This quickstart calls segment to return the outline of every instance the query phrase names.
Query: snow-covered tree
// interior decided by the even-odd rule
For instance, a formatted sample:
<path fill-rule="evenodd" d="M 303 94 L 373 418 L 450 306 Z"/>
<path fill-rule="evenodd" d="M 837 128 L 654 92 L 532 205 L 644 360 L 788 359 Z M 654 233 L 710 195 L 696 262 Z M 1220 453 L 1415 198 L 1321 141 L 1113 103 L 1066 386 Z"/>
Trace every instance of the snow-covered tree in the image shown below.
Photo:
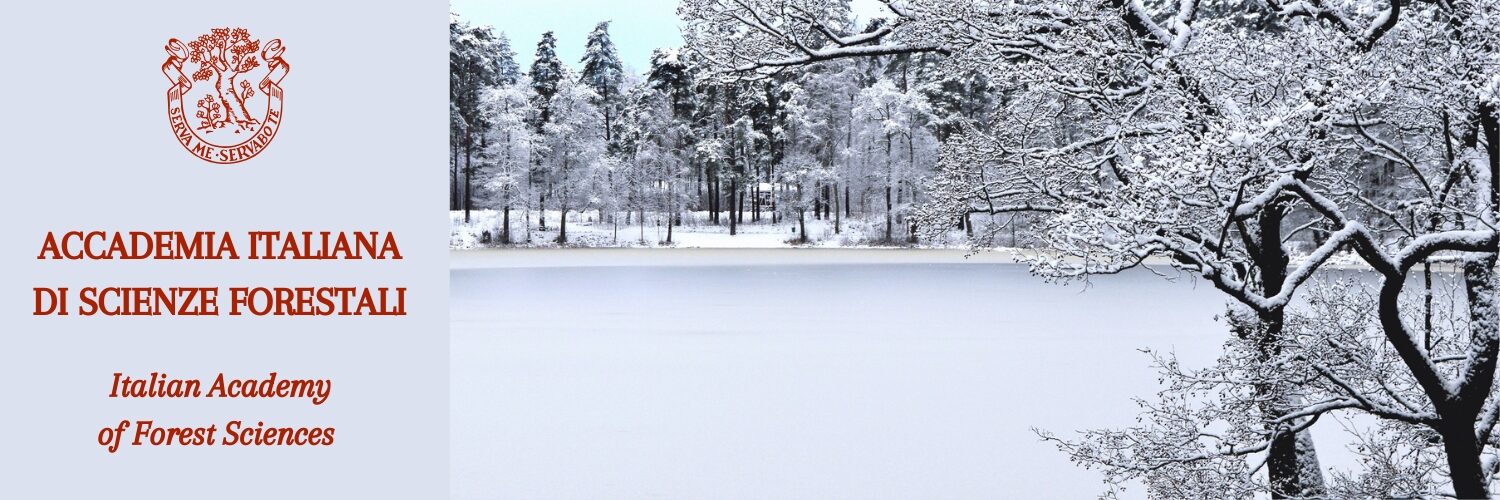
<path fill-rule="evenodd" d="M 632 126 L 642 131 L 657 130 L 655 144 L 665 149 L 657 155 L 661 159 L 659 176 L 665 183 L 666 190 L 662 198 L 662 208 L 669 214 L 665 243 L 672 243 L 673 228 L 681 224 L 681 214 L 689 201 L 689 179 L 697 165 L 693 159 L 697 141 L 694 124 L 694 115 L 698 105 L 693 71 L 681 52 L 675 48 L 654 50 L 645 84 L 656 92 L 650 94 L 640 89 L 632 105 L 638 108 L 650 108 L 655 100 L 663 101 L 668 106 L 667 113 L 638 111 L 631 123 L 644 122 Z"/>
<path fill-rule="evenodd" d="M 1066 1 L 1044 4 L 932 0 L 884 2 L 890 19 L 856 32 L 840 29 L 840 20 L 820 15 L 834 0 L 685 0 L 680 8 L 689 45 L 727 77 L 756 80 L 819 61 L 925 53 L 947 55 L 950 71 L 1008 75 L 1012 80 L 990 133 L 976 127 L 954 135 L 946 144 L 925 217 L 927 230 L 972 212 L 1032 214 L 1031 234 L 1048 249 L 1028 259 L 1038 274 L 1064 279 L 1124 271 L 1160 257 L 1216 286 L 1251 314 L 1234 328 L 1241 338 L 1255 338 L 1255 362 L 1267 365 L 1280 358 L 1290 302 L 1338 252 L 1351 252 L 1381 279 L 1373 313 L 1384 339 L 1422 395 L 1407 405 L 1346 389 L 1336 401 L 1318 400 L 1308 385 L 1259 387 L 1252 418 L 1260 427 L 1223 451 L 1257 449 L 1266 457 L 1267 488 L 1273 495 L 1318 496 L 1328 492 L 1306 427 L 1330 412 L 1359 412 L 1426 428 L 1440 441 L 1452 495 L 1486 498 L 1496 462 L 1490 437 L 1500 405 L 1492 395 L 1499 336 L 1494 289 L 1500 126 L 1496 126 L 1496 1 L 1425 2 L 1265 2 L 1275 22 L 1247 23 L 1234 11 L 1189 0 L 1149 6 L 1137 0 Z M 1461 262 L 1469 322 L 1458 352 L 1445 355 L 1425 344 L 1402 312 L 1411 272 L 1434 258 Z M 1414 196 L 1379 200 L 1368 191 L 1370 172 L 1393 165 Z"/>
<path fill-rule="evenodd" d="M 854 110 L 861 136 L 876 146 L 869 149 L 878 160 L 879 171 L 874 173 L 880 180 L 884 203 L 884 241 L 892 242 L 896 210 L 900 202 L 898 192 L 904 194 L 909 199 L 925 162 L 920 156 L 918 143 L 926 144 L 933 139 L 925 127 L 932 117 L 931 107 L 924 96 L 915 89 L 900 90 L 892 80 L 883 78 L 859 93 Z"/>
<path fill-rule="evenodd" d="M 562 214 L 557 240 L 558 244 L 567 244 L 567 221 L 570 211 L 583 209 L 588 203 L 592 194 L 589 181 L 604 150 L 602 130 L 597 125 L 597 110 L 592 104 L 597 95 L 590 89 L 565 73 L 559 80 L 549 103 L 551 118 L 542 125 L 543 144 L 539 153 L 545 181 L 553 192 L 554 202 Z"/>
<path fill-rule="evenodd" d="M 809 66 L 802 74 L 801 86 L 804 91 L 802 122 L 806 125 L 811 142 L 806 144 L 807 152 L 819 161 L 830 173 L 828 202 L 820 204 L 823 209 L 822 217 L 833 219 L 835 233 L 842 232 L 843 218 L 852 214 L 854 203 L 851 195 L 852 189 L 866 174 L 861 167 L 866 160 L 855 156 L 856 141 L 864 137 L 856 137 L 856 111 L 863 77 L 857 64 L 852 61 L 842 60 L 824 62 Z"/>
<path fill-rule="evenodd" d="M 474 157 L 484 147 L 480 142 L 488 126 L 480 104 L 483 92 L 502 81 L 505 69 L 514 65 L 513 55 L 502 37 L 497 37 L 490 26 L 475 27 L 455 16 L 450 16 L 450 137 L 451 159 L 450 207 L 464 209 L 465 221 L 469 220 L 474 198 L 474 178 L 482 176 Z"/>
<path fill-rule="evenodd" d="M 516 53 L 506 32 L 500 32 L 497 37 L 495 50 L 496 60 L 496 83 L 502 85 L 515 85 L 523 75 L 516 59 Z"/>
<path fill-rule="evenodd" d="M 531 123 L 540 137 L 546 137 L 546 125 L 552 121 L 553 109 L 552 101 L 563 78 L 564 67 L 556 54 L 556 40 L 552 31 L 544 32 L 538 44 L 529 74 L 538 112 Z M 545 168 L 540 162 L 542 157 L 538 156 L 534 162 L 531 183 L 540 185 L 536 190 L 538 214 L 538 229 L 546 230 L 546 200 L 551 187 L 548 183 Z"/>
<path fill-rule="evenodd" d="M 533 90 L 538 99 L 537 106 L 542 112 L 538 117 L 536 124 L 537 128 L 551 120 L 551 108 L 550 103 L 563 77 L 564 68 L 556 53 L 556 39 L 552 31 L 544 32 L 541 39 L 538 43 L 532 65 L 529 74 Z"/>
<path fill-rule="evenodd" d="M 622 102 L 621 86 L 625 78 L 624 70 L 616 48 L 608 33 L 609 21 L 599 23 L 587 37 L 585 52 L 581 61 L 583 67 L 580 75 L 581 81 L 592 89 L 597 96 L 595 104 L 601 114 L 606 143 L 610 153 L 618 152 L 617 131 L 619 126 L 617 120 Z"/>
<path fill-rule="evenodd" d="M 669 96 L 649 82 L 642 82 L 628 92 L 622 116 L 624 123 L 621 136 L 621 154 L 630 166 L 627 177 L 629 205 L 639 212 L 640 233 L 643 244 L 649 209 L 666 218 L 657 220 L 667 227 L 664 243 L 672 243 L 672 227 L 684 201 L 682 190 L 682 178 L 686 175 L 688 156 L 678 147 L 685 142 L 680 134 L 687 128 L 676 123 L 673 104 Z"/>
<path fill-rule="evenodd" d="M 503 214 L 500 230 L 500 241 L 504 244 L 512 243 L 511 226 L 511 211 L 516 201 L 529 199 L 528 188 L 535 134 L 529 123 L 537 112 L 533 106 L 535 98 L 528 78 L 523 75 L 509 84 L 493 87 L 486 92 L 482 101 L 483 110 L 490 125 L 486 137 L 487 150 L 486 155 L 494 164 L 493 175 L 484 186 L 499 197 L 497 201 Z"/>

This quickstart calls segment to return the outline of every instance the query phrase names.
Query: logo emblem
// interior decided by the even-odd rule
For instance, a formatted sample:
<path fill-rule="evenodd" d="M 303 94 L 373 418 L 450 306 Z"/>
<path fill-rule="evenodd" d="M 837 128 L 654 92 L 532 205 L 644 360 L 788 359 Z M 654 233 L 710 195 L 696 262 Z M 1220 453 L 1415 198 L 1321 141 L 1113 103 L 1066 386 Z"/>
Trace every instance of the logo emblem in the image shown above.
<path fill-rule="evenodd" d="M 254 157 L 268 146 L 281 126 L 283 93 L 280 83 L 290 68 L 282 56 L 284 49 L 279 38 L 263 43 L 243 28 L 216 28 L 186 43 L 172 37 L 164 47 L 169 56 L 161 69 L 172 85 L 167 92 L 169 122 L 175 138 L 190 153 L 203 160 L 220 164 L 239 163 Z"/>

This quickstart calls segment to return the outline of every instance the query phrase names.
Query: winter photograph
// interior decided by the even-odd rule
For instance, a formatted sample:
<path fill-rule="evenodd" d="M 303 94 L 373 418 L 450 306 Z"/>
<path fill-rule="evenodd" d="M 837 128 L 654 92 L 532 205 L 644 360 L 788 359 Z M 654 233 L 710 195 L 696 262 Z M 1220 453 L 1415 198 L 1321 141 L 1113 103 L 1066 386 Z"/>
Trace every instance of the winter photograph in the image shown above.
<path fill-rule="evenodd" d="M 449 0 L 450 496 L 459 499 L 1491 498 L 1499 465 L 1500 299 L 1496 296 L 1500 211 L 1500 0 Z"/>

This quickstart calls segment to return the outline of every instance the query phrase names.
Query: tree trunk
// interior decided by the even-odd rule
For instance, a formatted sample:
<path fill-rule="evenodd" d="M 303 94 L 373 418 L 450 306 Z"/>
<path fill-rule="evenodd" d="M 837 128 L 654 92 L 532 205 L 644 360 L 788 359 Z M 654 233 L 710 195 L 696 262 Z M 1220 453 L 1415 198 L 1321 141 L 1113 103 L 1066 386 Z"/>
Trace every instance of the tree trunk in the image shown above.
<path fill-rule="evenodd" d="M 219 71 L 217 74 L 214 87 L 218 98 L 221 102 L 224 112 L 223 119 L 225 123 L 238 123 L 243 120 L 238 115 L 242 113 L 234 107 L 237 100 L 237 95 L 233 95 L 232 88 L 232 83 L 229 83 L 230 87 L 226 89 L 226 81 L 223 72 Z"/>
<path fill-rule="evenodd" d="M 544 192 L 538 194 L 539 203 L 538 206 L 538 231 L 546 231 L 545 201 L 546 197 Z"/>
<path fill-rule="evenodd" d="M 710 222 L 717 226 L 720 222 L 719 212 L 720 206 L 719 199 L 719 195 L 717 187 L 717 181 L 710 175 L 707 188 L 708 209 Z"/>
<path fill-rule="evenodd" d="M 466 138 L 464 150 L 465 150 L 464 185 L 464 198 L 463 202 L 464 220 L 465 223 L 470 223 L 471 219 L 472 195 L 472 175 L 473 171 L 472 160 L 472 141 Z"/>
<path fill-rule="evenodd" d="M 761 199 L 759 187 L 759 182 L 757 182 L 751 186 L 752 196 L 752 222 L 757 222 L 760 220 L 761 210 Z"/>
<path fill-rule="evenodd" d="M 891 185 L 887 184 L 884 191 L 885 193 L 885 228 L 884 235 L 887 242 L 893 241 L 892 230 L 893 221 L 892 214 L 893 207 L 892 202 L 892 190 Z"/>
<path fill-rule="evenodd" d="M 737 179 L 731 179 L 731 184 L 728 193 L 729 198 L 727 202 L 729 206 L 729 212 L 728 216 L 730 225 L 730 235 L 733 236 L 737 234 L 737 219 L 735 212 L 737 205 L 735 197 L 738 192 Z"/>
<path fill-rule="evenodd" d="M 1306 429 L 1296 433 L 1278 433 L 1271 442 L 1266 463 L 1273 498 L 1291 498 L 1318 497 L 1326 494 L 1321 468 L 1310 433 Z M 1259 284 L 1266 296 L 1274 296 L 1280 293 L 1286 276 L 1289 259 L 1282 244 L 1283 205 L 1279 200 L 1262 210 L 1258 223 L 1259 253 L 1253 257 L 1261 271 Z M 1272 312 L 1257 315 L 1260 324 L 1248 328 L 1258 327 L 1258 354 L 1263 362 L 1280 357 L 1280 343 L 1285 321 L 1284 310 L 1278 309 Z M 1257 399 L 1261 401 L 1261 412 L 1268 421 L 1280 418 L 1296 405 L 1292 395 L 1281 393 L 1273 388 L 1256 386 Z"/>
<path fill-rule="evenodd" d="M 1451 480 L 1456 497 L 1462 499 L 1480 499 L 1489 497 L 1480 455 L 1482 448 L 1477 441 L 1472 426 L 1472 419 L 1467 419 L 1444 426 L 1445 430 L 1441 432 Z"/>
<path fill-rule="evenodd" d="M 798 219 L 799 228 L 799 242 L 805 245 L 808 241 L 808 237 L 806 232 L 805 217 L 805 209 L 798 208 L 799 220 Z"/>
<path fill-rule="evenodd" d="M 731 184 L 730 215 L 734 220 L 733 222 L 739 225 L 744 225 L 745 200 L 748 188 L 738 183 L 739 178 L 737 175 L 736 178 Z"/>
<path fill-rule="evenodd" d="M 830 200 L 830 186 L 825 184 L 821 190 L 821 197 L 823 204 L 823 219 L 827 219 L 831 217 L 832 204 Z"/>
<path fill-rule="evenodd" d="M 238 107 L 241 114 L 246 123 L 257 121 L 250 113 L 245 104 L 245 100 L 241 97 L 239 93 L 235 91 L 236 79 L 240 75 L 236 74 L 229 77 L 229 93 L 235 103 Z"/>
<path fill-rule="evenodd" d="M 458 187 L 459 177 L 459 158 L 458 154 L 459 148 L 458 141 L 456 135 L 450 133 L 451 166 L 450 169 L 450 210 L 456 210 L 459 206 L 459 191 Z"/>
<path fill-rule="evenodd" d="M 508 201 L 503 208 L 503 220 L 501 234 L 501 243 L 507 245 L 511 243 L 510 220 L 511 207 Z"/>
<path fill-rule="evenodd" d="M 559 225 L 559 235 L 556 241 L 559 245 L 565 245 L 567 242 L 566 228 L 567 224 L 567 216 L 569 209 L 565 206 L 561 208 L 561 217 Z"/>
<path fill-rule="evenodd" d="M 850 189 L 846 183 L 844 190 L 844 215 L 846 218 L 852 216 L 852 204 L 849 202 L 850 198 Z"/>
<path fill-rule="evenodd" d="M 834 206 L 832 211 L 834 218 L 834 228 L 835 234 L 841 234 L 841 228 L 840 203 L 847 204 L 847 200 L 845 199 L 841 201 L 838 188 L 835 184 L 832 189 Z"/>
<path fill-rule="evenodd" d="M 1474 427 L 1490 394 L 1495 376 L 1497 351 L 1500 351 L 1500 324 L 1495 320 L 1500 314 L 1494 275 L 1497 256 L 1492 253 L 1483 257 L 1467 259 L 1464 264 L 1464 278 L 1470 318 L 1470 344 L 1468 351 L 1472 357 L 1469 377 L 1459 389 L 1458 397 L 1438 409 L 1445 421 L 1442 433 L 1455 494 L 1460 498 L 1488 498 L 1488 482 L 1481 461 L 1484 445 L 1478 441 Z"/>
<path fill-rule="evenodd" d="M 813 221 L 822 221 L 823 217 L 823 199 L 818 197 L 813 197 Z M 813 188 L 813 192 L 817 192 L 822 191 L 822 188 Z M 801 187 L 795 190 L 801 192 Z"/>

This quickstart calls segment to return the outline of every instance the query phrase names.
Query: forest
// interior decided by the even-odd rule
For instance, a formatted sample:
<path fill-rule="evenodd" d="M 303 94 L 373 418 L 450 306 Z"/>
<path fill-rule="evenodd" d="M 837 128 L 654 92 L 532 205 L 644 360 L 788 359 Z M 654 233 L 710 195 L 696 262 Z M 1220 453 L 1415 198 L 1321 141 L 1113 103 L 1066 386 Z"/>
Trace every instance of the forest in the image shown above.
<path fill-rule="evenodd" d="M 451 120 L 450 207 L 455 213 L 455 245 L 674 245 L 684 223 L 693 231 L 718 231 L 733 237 L 748 227 L 785 226 L 787 244 L 812 243 L 808 223 L 824 228 L 819 237 L 837 236 L 840 244 L 911 245 L 921 238 L 913 207 L 927 199 L 927 182 L 937 162 L 938 145 L 962 126 L 990 123 L 988 115 L 1002 96 L 979 71 L 956 74 L 937 70 L 944 58 L 927 53 L 823 62 L 754 81 L 721 79 L 694 51 L 673 47 L 656 50 L 642 74 L 627 73 L 609 36 L 609 22 L 601 22 L 588 37 L 585 56 L 576 69 L 556 56 L 556 40 L 549 31 L 537 44 L 530 67 L 520 64 L 515 43 L 492 27 L 470 25 L 456 13 L 450 25 L 450 114 Z M 578 242 L 578 224 L 588 223 L 610 237 Z M 972 219 L 963 216 L 945 228 L 973 235 Z M 481 209 L 491 216 L 471 234 L 459 230 L 472 228 Z"/>
<path fill-rule="evenodd" d="M 1101 472 L 1110 495 L 1138 485 L 1154 498 L 1488 497 L 1500 463 L 1500 400 L 1494 393 L 1500 334 L 1495 272 L 1500 243 L 1500 5 L 1496 0 L 1067 0 L 1039 2 L 972 0 L 880 0 L 884 16 L 856 23 L 845 0 L 682 0 L 677 10 L 685 45 L 660 49 L 640 76 L 623 71 L 604 22 L 592 33 L 578 70 L 554 56 L 557 39 L 544 35 L 527 70 L 502 32 L 452 20 L 450 207 L 455 221 L 454 247 L 510 245 L 670 245 L 696 231 L 721 231 L 734 238 L 773 227 L 780 244 L 1018 247 L 1032 274 L 1051 281 L 1076 282 L 1136 270 L 1187 275 L 1227 297 L 1223 355 L 1206 366 L 1190 366 L 1166 352 L 1151 352 L 1163 388 L 1142 398 L 1135 425 L 1062 434 L 1037 432 L 1077 464 Z M 1312 431 L 1342 424 L 1354 461 L 1328 468 Z M 582 226 L 596 237 L 575 242 Z M 497 214 L 477 226 L 479 212 Z"/>

